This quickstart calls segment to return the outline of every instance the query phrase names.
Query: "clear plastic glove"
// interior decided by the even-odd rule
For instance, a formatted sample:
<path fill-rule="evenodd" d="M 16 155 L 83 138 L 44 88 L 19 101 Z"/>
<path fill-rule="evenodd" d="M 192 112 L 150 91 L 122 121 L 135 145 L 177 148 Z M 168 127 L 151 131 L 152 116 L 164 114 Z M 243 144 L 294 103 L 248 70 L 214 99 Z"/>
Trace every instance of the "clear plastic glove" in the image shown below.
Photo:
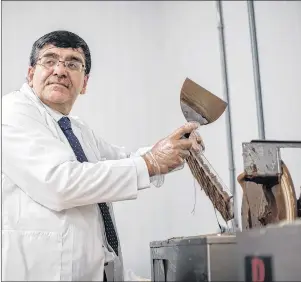
<path fill-rule="evenodd" d="M 194 131 L 199 127 L 199 124 L 195 122 L 189 122 L 184 125 L 165 138 L 156 143 L 150 151 L 146 153 L 143 157 L 146 162 L 150 176 L 165 174 L 184 164 L 185 160 L 190 154 L 189 150 L 194 150 L 198 153 L 201 149 L 200 143 L 203 141 L 197 133 L 190 134 Z M 188 139 L 182 137 L 189 132 L 190 136 Z"/>
<path fill-rule="evenodd" d="M 195 130 L 190 134 L 189 139 L 191 139 L 193 142 L 193 144 L 190 150 L 196 154 L 197 154 L 201 152 L 205 151 L 205 146 L 202 138 L 197 130 Z"/>
<path fill-rule="evenodd" d="M 192 131 L 189 137 L 193 142 L 193 144 L 190 150 L 190 152 L 195 154 L 197 155 L 205 150 L 205 146 L 204 145 L 203 140 L 198 131 L 194 130 L 195 131 Z M 184 168 L 184 163 L 178 167 L 171 171 L 171 173 L 178 171 Z M 158 177 L 157 179 L 159 179 Z"/>

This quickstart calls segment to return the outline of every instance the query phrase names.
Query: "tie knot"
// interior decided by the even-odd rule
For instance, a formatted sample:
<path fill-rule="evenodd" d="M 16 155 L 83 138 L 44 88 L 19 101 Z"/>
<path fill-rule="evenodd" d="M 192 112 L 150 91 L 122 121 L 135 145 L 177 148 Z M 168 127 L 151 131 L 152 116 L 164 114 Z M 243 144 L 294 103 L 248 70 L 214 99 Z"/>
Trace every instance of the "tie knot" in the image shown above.
<path fill-rule="evenodd" d="M 71 127 L 71 123 L 69 118 L 67 117 L 62 117 L 58 122 L 59 125 L 63 131 L 65 130 L 72 129 Z"/>

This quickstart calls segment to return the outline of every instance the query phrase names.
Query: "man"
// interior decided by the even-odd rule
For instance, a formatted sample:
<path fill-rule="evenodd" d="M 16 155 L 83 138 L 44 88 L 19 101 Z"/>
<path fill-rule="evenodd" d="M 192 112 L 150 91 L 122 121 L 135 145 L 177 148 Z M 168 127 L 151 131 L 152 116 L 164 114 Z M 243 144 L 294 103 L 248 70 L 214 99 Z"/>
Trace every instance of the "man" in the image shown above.
<path fill-rule="evenodd" d="M 3 201 L 2 264 L 3 280 L 28 281 L 32 280 L 49 281 L 99 281 L 108 280 L 121 281 L 125 279 L 123 272 L 122 257 L 112 210 L 112 202 L 138 198 L 138 190 L 150 187 L 151 183 L 159 187 L 164 181 L 164 175 L 182 165 L 189 154 L 189 150 L 199 151 L 200 137 L 194 133 L 199 125 L 189 122 L 150 148 L 142 149 L 135 154 L 127 154 L 124 149 L 109 144 L 97 137 L 85 123 L 69 114 L 78 95 L 85 94 L 91 67 L 91 57 L 89 49 L 85 41 L 75 34 L 65 31 L 55 31 L 43 36 L 34 43 L 31 52 L 27 81 L 20 90 L 4 96 L 2 125 L 3 145 L 2 197 Z M 189 139 L 182 138 L 185 133 L 192 133 Z"/>

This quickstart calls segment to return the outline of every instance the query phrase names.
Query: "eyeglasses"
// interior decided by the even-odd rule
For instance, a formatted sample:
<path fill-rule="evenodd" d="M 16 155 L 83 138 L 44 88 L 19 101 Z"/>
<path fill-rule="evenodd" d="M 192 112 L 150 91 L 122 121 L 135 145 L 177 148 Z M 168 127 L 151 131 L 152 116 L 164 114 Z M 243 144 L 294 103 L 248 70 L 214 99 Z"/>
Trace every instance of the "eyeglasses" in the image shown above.
<path fill-rule="evenodd" d="M 59 60 L 58 58 L 50 57 L 42 57 L 37 60 L 41 62 L 36 64 L 41 65 L 50 70 L 52 69 L 60 63 L 63 63 L 66 69 L 73 72 L 83 72 L 81 71 L 85 70 L 85 65 L 80 62 L 75 60 L 63 61 Z"/>

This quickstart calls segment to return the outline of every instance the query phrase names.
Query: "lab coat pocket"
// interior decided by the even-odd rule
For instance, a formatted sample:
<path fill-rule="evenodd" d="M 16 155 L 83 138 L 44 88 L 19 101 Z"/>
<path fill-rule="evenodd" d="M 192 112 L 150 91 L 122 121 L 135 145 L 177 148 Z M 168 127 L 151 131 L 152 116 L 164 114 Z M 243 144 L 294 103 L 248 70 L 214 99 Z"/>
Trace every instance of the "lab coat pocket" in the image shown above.
<path fill-rule="evenodd" d="M 61 274 L 62 237 L 60 233 L 54 232 L 19 230 L 2 230 L 2 269 L 3 275 L 2 279 L 6 281 L 33 281 L 31 280 L 40 281 L 59 281 Z"/>

